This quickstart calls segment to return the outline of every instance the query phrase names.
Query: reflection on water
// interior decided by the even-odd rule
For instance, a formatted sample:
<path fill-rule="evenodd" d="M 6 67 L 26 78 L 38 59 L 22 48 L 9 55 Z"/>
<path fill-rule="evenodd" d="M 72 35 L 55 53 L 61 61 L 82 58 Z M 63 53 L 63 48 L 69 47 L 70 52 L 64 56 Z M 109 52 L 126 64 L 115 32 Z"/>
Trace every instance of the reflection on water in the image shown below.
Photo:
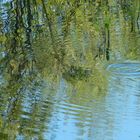
<path fill-rule="evenodd" d="M 140 91 L 140 80 L 139 71 L 137 71 L 140 67 L 139 63 L 134 63 L 130 62 L 132 63 L 123 63 L 110 65 L 111 75 L 109 79 L 109 87 L 108 94 L 106 97 L 106 112 L 108 112 L 110 116 L 112 116 L 114 122 L 113 123 L 113 130 L 115 130 L 112 134 L 114 139 L 118 140 L 117 139 L 121 140 L 126 139 L 130 139 L 128 140 L 135 139 L 135 140 L 139 139 L 140 124 L 139 123 L 140 119 L 139 106 L 139 96 L 138 98 Z M 120 71 L 121 75 L 118 74 Z M 115 71 L 118 73 L 114 73 Z M 131 69 L 132 71 L 129 70 Z M 120 66 L 120 70 L 119 68 Z M 113 72 L 112 71 L 113 68 Z"/>
<path fill-rule="evenodd" d="M 84 86 L 80 84 L 76 84 L 76 87 L 69 84 L 63 79 L 60 80 L 56 86 L 53 82 L 50 86 L 46 83 L 45 85 L 39 86 L 38 85 L 38 89 L 24 89 L 24 95 L 22 92 L 16 95 L 12 95 L 7 93 L 9 96 L 7 101 L 7 97 L 6 93 L 1 93 L 1 109 L 2 117 L 1 115 L 2 125 L 1 130 L 6 134 L 13 137 L 13 139 L 32 139 L 30 138 L 39 139 L 55 139 L 60 140 L 65 138 L 69 140 L 73 139 L 93 139 L 98 140 L 103 138 L 105 140 L 123 140 L 125 139 L 130 140 L 134 139 L 139 140 L 140 124 L 139 102 L 140 98 L 140 78 L 133 76 L 129 77 L 116 75 L 111 73 L 108 77 L 108 84 L 106 96 L 104 96 L 104 91 L 96 89 L 96 86 L 92 85 L 85 89 L 81 91 L 79 90 L 78 86 Z M 41 88 L 45 90 L 39 89 Z M 11 129 L 13 130 L 11 133 Z"/>
<path fill-rule="evenodd" d="M 127 62 L 123 63 L 113 64 L 109 65 L 107 69 L 113 73 L 111 74 L 114 74 L 120 76 L 126 76 L 135 77 L 133 76 L 139 77 L 140 75 L 140 63 L 139 62 L 131 61 L 132 62 Z"/>
<path fill-rule="evenodd" d="M 65 139 L 63 138 L 72 139 L 91 139 L 118 140 L 122 140 L 126 139 L 130 140 L 134 139 L 137 140 L 139 139 L 140 125 L 139 101 L 140 85 L 140 78 L 133 77 L 129 78 L 124 76 L 111 75 L 109 78 L 108 89 L 106 97 L 99 99 L 96 96 L 96 100 L 89 99 L 88 105 L 82 106 L 81 102 L 87 98 L 86 93 L 83 94 L 81 99 L 75 99 L 78 101 L 74 104 L 71 104 L 69 97 L 65 97 L 68 93 L 63 94 L 62 95 L 63 91 L 58 91 L 57 95 L 60 95 L 59 99 L 61 100 L 56 106 L 53 112 L 52 120 L 50 122 L 50 127 L 48 132 L 44 133 L 45 137 L 51 139 Z M 63 82 L 59 85 L 63 86 Z M 67 87 L 62 87 L 65 89 Z M 79 93 L 74 93 L 77 94 Z"/>
<path fill-rule="evenodd" d="M 140 4 L 139 0 L 131 1 L 126 2 L 122 0 L 112 1 L 104 0 L 93 1 L 37 0 L 26 0 L 22 1 L 16 0 L 0 0 L 0 140 L 61 140 L 65 139 L 70 140 L 140 140 L 140 115 L 139 111 L 140 95 L 140 61 L 140 51 L 139 47 L 140 41 L 139 35 L 140 27 Z"/>

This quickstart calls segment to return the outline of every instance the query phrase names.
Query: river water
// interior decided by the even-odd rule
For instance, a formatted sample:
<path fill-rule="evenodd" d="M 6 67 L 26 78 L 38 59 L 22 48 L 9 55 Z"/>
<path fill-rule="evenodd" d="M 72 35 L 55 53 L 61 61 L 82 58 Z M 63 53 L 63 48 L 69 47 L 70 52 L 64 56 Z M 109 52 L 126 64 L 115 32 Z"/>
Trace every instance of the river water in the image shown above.
<path fill-rule="evenodd" d="M 63 1 L 27 0 L 23 1 L 15 0 L 0 0 L 0 92 L 0 140 L 92 140 L 140 140 L 140 44 L 140 20 L 138 15 L 139 11 L 139 0 L 133 2 L 115 1 L 115 0 L 103 2 L 97 1 L 82 1 L 78 2 L 70 1 Z"/>

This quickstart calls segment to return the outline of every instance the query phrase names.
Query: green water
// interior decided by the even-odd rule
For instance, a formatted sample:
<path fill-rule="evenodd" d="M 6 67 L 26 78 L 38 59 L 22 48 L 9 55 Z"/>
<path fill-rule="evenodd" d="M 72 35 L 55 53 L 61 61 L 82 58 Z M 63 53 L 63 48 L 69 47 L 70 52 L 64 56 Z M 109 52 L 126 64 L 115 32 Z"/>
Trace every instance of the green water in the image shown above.
<path fill-rule="evenodd" d="M 140 140 L 140 49 L 140 1 L 138 0 L 81 0 L 0 0 L 0 140 L 93 140 Z"/>

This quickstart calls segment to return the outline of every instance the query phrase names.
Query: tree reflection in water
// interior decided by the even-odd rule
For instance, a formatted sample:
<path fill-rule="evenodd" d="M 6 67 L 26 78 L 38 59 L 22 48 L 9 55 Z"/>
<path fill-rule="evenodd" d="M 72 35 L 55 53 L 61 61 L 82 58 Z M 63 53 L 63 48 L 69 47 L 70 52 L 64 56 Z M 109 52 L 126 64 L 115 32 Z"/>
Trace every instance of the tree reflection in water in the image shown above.
<path fill-rule="evenodd" d="M 62 96 L 56 94 L 61 88 L 61 82 L 67 83 L 68 87 L 66 94 L 69 98 L 66 98 L 69 105 L 77 104 L 81 107 L 90 104 L 91 99 L 102 100 L 106 97 L 107 87 L 107 73 L 104 72 L 104 65 L 119 59 L 139 59 L 139 44 L 140 42 L 137 36 L 139 35 L 140 8 L 140 4 L 139 0 L 132 1 L 131 0 L 127 2 L 122 0 L 112 1 L 105 0 L 91 1 L 49 0 L 51 1 L 43 0 L 8 0 L 4 1 L 0 1 L 0 83 L 0 137 L 4 139 L 10 138 L 11 139 L 31 139 L 35 138 L 40 139 L 44 139 L 44 131 L 50 131 L 49 127 L 49 123 L 51 124 L 55 110 L 56 104 Z M 77 116 L 82 118 L 84 122 L 85 113 L 79 113 L 79 111 Z M 77 126 L 82 134 L 80 126 L 84 126 L 81 121 Z M 48 94 L 43 94 L 43 89 Z M 91 131 L 92 126 L 90 125 L 89 131 Z M 120 53 L 120 58 L 118 58 L 118 53 Z M 47 96 L 47 100 L 45 100 L 45 96 Z"/>

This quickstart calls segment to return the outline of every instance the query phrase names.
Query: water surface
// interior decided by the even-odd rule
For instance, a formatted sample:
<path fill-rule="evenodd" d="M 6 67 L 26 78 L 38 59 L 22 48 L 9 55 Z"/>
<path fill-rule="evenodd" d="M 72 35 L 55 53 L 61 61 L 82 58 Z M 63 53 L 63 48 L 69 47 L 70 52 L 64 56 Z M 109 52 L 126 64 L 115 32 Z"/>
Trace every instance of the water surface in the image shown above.
<path fill-rule="evenodd" d="M 0 0 L 0 140 L 94 140 L 140 140 L 140 48 L 140 15 L 140 4 L 139 0 L 125 2 L 120 0 L 104 1 L 68 1 L 62 0 L 58 1 L 52 0 L 26 0 L 22 1 L 16 0 Z"/>

